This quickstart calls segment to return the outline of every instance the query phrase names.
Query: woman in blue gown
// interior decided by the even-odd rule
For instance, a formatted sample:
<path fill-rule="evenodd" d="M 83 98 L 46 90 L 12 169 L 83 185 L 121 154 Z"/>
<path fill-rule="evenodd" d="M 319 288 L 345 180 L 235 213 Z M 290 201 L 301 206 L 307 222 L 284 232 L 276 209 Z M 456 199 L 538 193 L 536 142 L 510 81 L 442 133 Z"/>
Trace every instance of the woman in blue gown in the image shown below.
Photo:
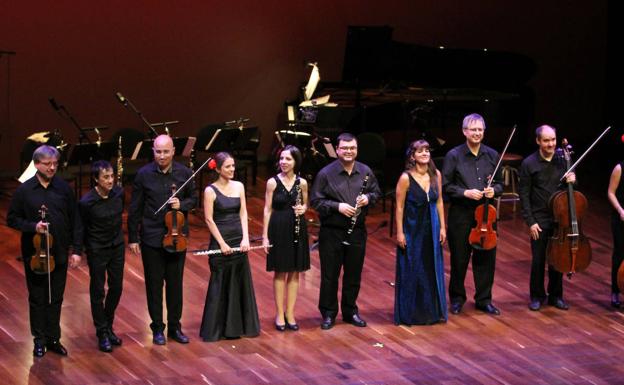
<path fill-rule="evenodd" d="M 444 221 L 444 211 L 441 190 L 441 175 L 431 159 L 428 142 L 419 139 L 410 145 L 407 152 L 406 169 L 399 179 L 396 189 L 396 208 L 397 246 L 394 319 L 394 324 L 423 325 L 447 321 L 447 317 L 443 256 L 441 245 L 445 242 L 446 236 Z"/>

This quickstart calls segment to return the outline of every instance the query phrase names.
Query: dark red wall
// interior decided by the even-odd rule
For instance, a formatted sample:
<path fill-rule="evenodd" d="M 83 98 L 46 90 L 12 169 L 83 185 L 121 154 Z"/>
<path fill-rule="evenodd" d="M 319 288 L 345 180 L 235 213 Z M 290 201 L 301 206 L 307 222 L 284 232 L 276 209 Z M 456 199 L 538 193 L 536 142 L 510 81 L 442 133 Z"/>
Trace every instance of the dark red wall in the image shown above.
<path fill-rule="evenodd" d="M 0 7 L 0 49 L 18 51 L 11 59 L 10 123 L 6 109 L 6 57 L 0 58 L 0 150 L 6 167 L 16 168 L 19 149 L 28 133 L 59 127 L 69 142 L 78 138 L 73 127 L 61 120 L 49 106 L 47 98 L 53 96 L 71 111 L 82 125 L 106 124 L 112 127 L 107 136 L 117 128 L 131 126 L 143 129 L 135 115 L 123 109 L 113 96 L 117 90 L 129 97 L 151 121 L 182 120 L 173 133 L 178 135 L 193 135 L 203 124 L 248 117 L 261 126 L 265 138 L 270 138 L 285 100 L 296 96 L 298 85 L 307 77 L 304 60 L 318 61 L 323 80 L 340 80 L 347 25 L 388 25 L 394 27 L 396 40 L 428 45 L 511 51 L 529 55 L 537 61 L 539 70 L 531 84 L 536 92 L 536 123 L 549 122 L 564 129 L 583 133 L 598 129 L 602 126 L 606 37 L 606 1 L 583 2 L 576 6 L 565 2 L 437 1 L 361 1 L 347 0 L 285 1 L 77 1 L 59 0 L 52 2 L 5 1 Z M 271 144 L 266 139 L 261 145 L 265 149 Z"/>

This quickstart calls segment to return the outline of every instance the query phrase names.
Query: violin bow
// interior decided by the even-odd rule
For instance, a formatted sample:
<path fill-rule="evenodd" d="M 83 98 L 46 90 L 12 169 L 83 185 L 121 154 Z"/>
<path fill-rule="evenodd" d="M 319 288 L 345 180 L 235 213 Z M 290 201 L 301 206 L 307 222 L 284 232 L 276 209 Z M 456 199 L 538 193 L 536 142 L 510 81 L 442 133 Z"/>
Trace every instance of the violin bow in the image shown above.
<path fill-rule="evenodd" d="M 489 180 L 488 184 L 486 188 L 492 187 L 491 186 L 492 182 L 502 162 L 504 156 L 506 152 L 512 138 L 515 133 L 517 126 L 518 125 L 514 125 L 512 131 L 509 136 L 505 146 L 500 156 L 491 178 L 489 178 Z"/>
<path fill-rule="evenodd" d="M 611 128 L 611 126 L 608 126 L 598 137 L 589 147 L 577 160 L 564 174 L 559 181 L 563 181 L 570 173 L 574 171 L 574 170 L 581 161 L 600 140 Z"/>
<path fill-rule="evenodd" d="M 197 169 L 176 191 L 172 193 L 172 194 L 159 209 L 154 212 L 154 215 L 158 214 L 169 202 L 172 198 L 176 197 L 179 192 L 187 185 L 189 181 L 193 179 L 198 172 L 202 170 L 202 168 L 213 158 L 209 157 L 208 157 L 204 163 L 199 167 Z"/>

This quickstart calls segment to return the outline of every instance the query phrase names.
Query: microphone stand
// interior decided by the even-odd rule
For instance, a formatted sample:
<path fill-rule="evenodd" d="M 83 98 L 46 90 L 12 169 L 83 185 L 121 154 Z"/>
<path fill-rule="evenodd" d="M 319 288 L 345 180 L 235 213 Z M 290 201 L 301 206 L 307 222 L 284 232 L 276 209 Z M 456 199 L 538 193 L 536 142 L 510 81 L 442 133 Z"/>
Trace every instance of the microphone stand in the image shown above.
<path fill-rule="evenodd" d="M 140 110 L 138 110 L 134 104 L 126 97 L 122 96 L 120 92 L 116 92 L 116 98 L 121 102 L 124 107 L 130 107 L 133 111 L 133 112 L 137 114 L 142 121 L 148 128 L 148 134 L 149 138 L 153 140 L 160 134 L 155 130 L 153 125 L 147 120 Z"/>
<path fill-rule="evenodd" d="M 58 105 L 54 98 L 49 98 L 50 104 L 54 110 L 58 113 L 61 118 L 68 120 L 76 127 L 79 133 L 79 145 L 81 149 L 85 142 L 89 144 L 94 144 L 86 134 L 86 132 L 92 130 L 96 132 L 98 136 L 97 144 L 99 145 L 101 141 L 99 130 L 102 129 L 109 128 L 106 126 L 99 126 L 87 128 L 83 128 L 77 121 L 72 114 L 68 111 L 64 105 Z M 79 157 L 78 162 L 78 179 L 77 184 L 78 198 L 80 198 L 82 191 L 82 157 Z"/>

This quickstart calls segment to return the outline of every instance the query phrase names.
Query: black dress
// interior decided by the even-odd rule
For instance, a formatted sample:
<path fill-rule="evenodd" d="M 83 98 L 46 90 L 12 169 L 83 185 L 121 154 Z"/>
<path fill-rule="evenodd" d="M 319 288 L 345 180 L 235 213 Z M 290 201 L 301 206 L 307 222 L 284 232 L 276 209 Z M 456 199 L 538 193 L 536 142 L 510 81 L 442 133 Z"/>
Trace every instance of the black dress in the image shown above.
<path fill-rule="evenodd" d="M 203 341 L 216 341 L 222 338 L 251 337 L 259 335 L 260 325 L 247 253 L 238 252 L 229 255 L 219 254 L 211 256 L 209 261 L 211 273 L 200 332 Z M 213 210 L 213 218 L 225 242 L 231 247 L 239 247 L 242 239 L 242 230 L 240 216 L 240 198 L 224 196 L 215 186 L 211 185 L 216 195 Z M 220 249 L 219 245 L 215 238 L 211 236 L 210 249 Z"/>
<path fill-rule="evenodd" d="M 272 199 L 272 211 L 268 227 L 268 234 L 269 240 L 272 245 L 268 253 L 266 271 L 284 272 L 305 271 L 310 268 L 310 263 L 307 228 L 305 218 L 301 217 L 299 228 L 298 242 L 295 242 L 295 223 L 296 217 L 292 208 L 295 204 L 297 196 L 297 188 L 301 182 L 298 177 L 290 191 L 288 191 L 282 182 L 279 177 L 275 176 L 276 186 Z"/>

